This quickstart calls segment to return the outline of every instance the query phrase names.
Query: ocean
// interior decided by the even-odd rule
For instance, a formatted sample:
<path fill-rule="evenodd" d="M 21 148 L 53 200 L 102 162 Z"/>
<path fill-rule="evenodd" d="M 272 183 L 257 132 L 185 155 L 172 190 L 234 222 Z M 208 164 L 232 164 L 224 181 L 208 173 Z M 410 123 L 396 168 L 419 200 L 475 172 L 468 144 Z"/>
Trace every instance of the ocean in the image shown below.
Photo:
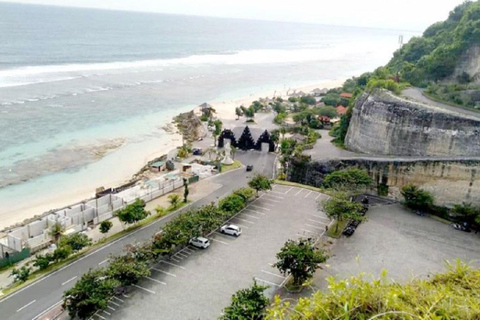
<path fill-rule="evenodd" d="M 398 44 L 398 36 L 411 37 L 413 32 L 304 24 L 114 11 L 0 3 L 0 228 L 42 212 L 94 194 L 95 187 L 108 186 L 123 181 L 137 171 L 141 165 L 170 145 L 172 137 L 161 128 L 176 114 L 187 111 L 204 102 L 234 99 L 258 93 L 297 87 L 358 75 L 388 62 Z"/>

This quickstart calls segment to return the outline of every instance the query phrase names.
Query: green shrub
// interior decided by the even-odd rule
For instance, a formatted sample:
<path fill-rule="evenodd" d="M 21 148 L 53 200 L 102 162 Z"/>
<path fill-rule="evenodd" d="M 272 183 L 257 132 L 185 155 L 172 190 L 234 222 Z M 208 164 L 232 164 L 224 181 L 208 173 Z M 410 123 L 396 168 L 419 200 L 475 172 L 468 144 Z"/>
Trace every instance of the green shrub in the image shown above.
<path fill-rule="evenodd" d="M 433 196 L 428 192 L 424 190 L 420 189 L 412 184 L 409 184 L 401 188 L 401 193 L 404 198 L 404 204 L 408 207 L 415 210 L 421 210 L 426 211 L 430 210 L 433 204 L 434 200 Z"/>
<path fill-rule="evenodd" d="M 229 196 L 228 196 L 223 199 L 219 201 L 219 208 L 224 211 L 230 213 L 239 211 L 245 207 L 245 200 L 239 195 L 233 194 Z"/>
<path fill-rule="evenodd" d="M 235 191 L 234 192 L 235 195 L 238 195 L 243 198 L 245 202 L 247 202 L 253 198 L 255 194 L 255 190 L 251 188 L 247 187 L 243 188 L 242 188 Z"/>
<path fill-rule="evenodd" d="M 89 239 L 87 235 L 82 233 L 77 233 L 71 235 L 62 237 L 59 244 L 60 247 L 67 246 L 69 246 L 72 250 L 74 252 L 78 251 L 90 245 L 91 245 L 91 239 Z"/>
<path fill-rule="evenodd" d="M 326 176 L 323 183 L 325 187 L 334 189 L 338 190 L 349 191 L 353 191 L 370 186 L 372 182 L 372 180 L 366 171 L 355 168 L 350 168 L 342 170 L 334 171 Z"/>

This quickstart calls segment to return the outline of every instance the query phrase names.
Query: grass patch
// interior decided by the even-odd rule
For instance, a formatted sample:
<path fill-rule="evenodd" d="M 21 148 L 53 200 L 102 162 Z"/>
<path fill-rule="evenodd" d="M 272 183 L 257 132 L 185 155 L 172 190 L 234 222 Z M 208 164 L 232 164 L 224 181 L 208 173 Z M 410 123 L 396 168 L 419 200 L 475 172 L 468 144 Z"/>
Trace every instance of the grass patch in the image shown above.
<path fill-rule="evenodd" d="M 107 243 L 114 241 L 138 229 L 172 213 L 191 203 L 191 201 L 187 201 L 186 203 L 182 202 L 175 208 L 170 207 L 162 215 L 155 214 L 148 217 L 138 222 L 138 223 L 108 237 L 101 239 L 91 246 L 82 251 L 81 251 L 70 256 L 66 259 L 57 263 L 53 263 L 43 270 L 37 270 L 32 272 L 28 280 L 24 282 L 16 282 L 1 291 L 4 295 L 0 299 L 0 300 L 10 294 L 30 284 L 49 273 L 53 272 L 85 255 Z M 11 268 L 16 267 L 13 264 Z"/>
<path fill-rule="evenodd" d="M 348 223 L 348 219 L 344 219 L 346 220 L 339 221 L 335 221 L 329 228 L 327 232 L 326 231 L 327 236 L 338 239 L 341 235 L 343 231 Z M 337 228 L 337 224 L 338 226 L 338 230 L 336 230 Z"/>
<path fill-rule="evenodd" d="M 225 173 L 232 170 L 240 168 L 242 165 L 241 161 L 235 160 L 233 164 L 229 165 L 221 164 L 221 173 Z"/>

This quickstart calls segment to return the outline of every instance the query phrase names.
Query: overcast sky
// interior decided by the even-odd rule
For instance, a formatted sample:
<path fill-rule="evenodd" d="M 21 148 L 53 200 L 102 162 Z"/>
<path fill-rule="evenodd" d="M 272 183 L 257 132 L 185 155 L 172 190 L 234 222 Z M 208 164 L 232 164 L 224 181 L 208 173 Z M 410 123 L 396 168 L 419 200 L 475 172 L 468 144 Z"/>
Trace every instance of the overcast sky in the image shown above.
<path fill-rule="evenodd" d="M 450 10 L 464 0 L 334 0 L 327 1 L 317 0 L 297 0 L 293 1 L 277 0 L 242 0 L 238 1 L 226 0 L 75 0 L 9 0 L 8 2 L 31 3 L 41 4 L 139 11 L 211 16 L 239 18 L 317 23 L 335 25 L 359 26 L 411 30 L 421 31 L 434 22 L 446 19 Z"/>

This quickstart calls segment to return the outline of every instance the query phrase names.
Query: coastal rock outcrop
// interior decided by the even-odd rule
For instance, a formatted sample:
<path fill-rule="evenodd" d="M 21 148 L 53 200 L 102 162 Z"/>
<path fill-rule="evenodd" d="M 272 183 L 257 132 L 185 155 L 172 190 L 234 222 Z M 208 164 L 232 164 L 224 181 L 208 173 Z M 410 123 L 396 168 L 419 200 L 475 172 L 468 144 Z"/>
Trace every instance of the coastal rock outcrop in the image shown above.
<path fill-rule="evenodd" d="M 348 149 L 358 152 L 375 155 L 416 156 L 480 156 L 480 117 L 475 117 L 403 99 L 385 90 L 380 90 L 371 94 L 366 93 L 356 101 L 345 142 Z"/>

